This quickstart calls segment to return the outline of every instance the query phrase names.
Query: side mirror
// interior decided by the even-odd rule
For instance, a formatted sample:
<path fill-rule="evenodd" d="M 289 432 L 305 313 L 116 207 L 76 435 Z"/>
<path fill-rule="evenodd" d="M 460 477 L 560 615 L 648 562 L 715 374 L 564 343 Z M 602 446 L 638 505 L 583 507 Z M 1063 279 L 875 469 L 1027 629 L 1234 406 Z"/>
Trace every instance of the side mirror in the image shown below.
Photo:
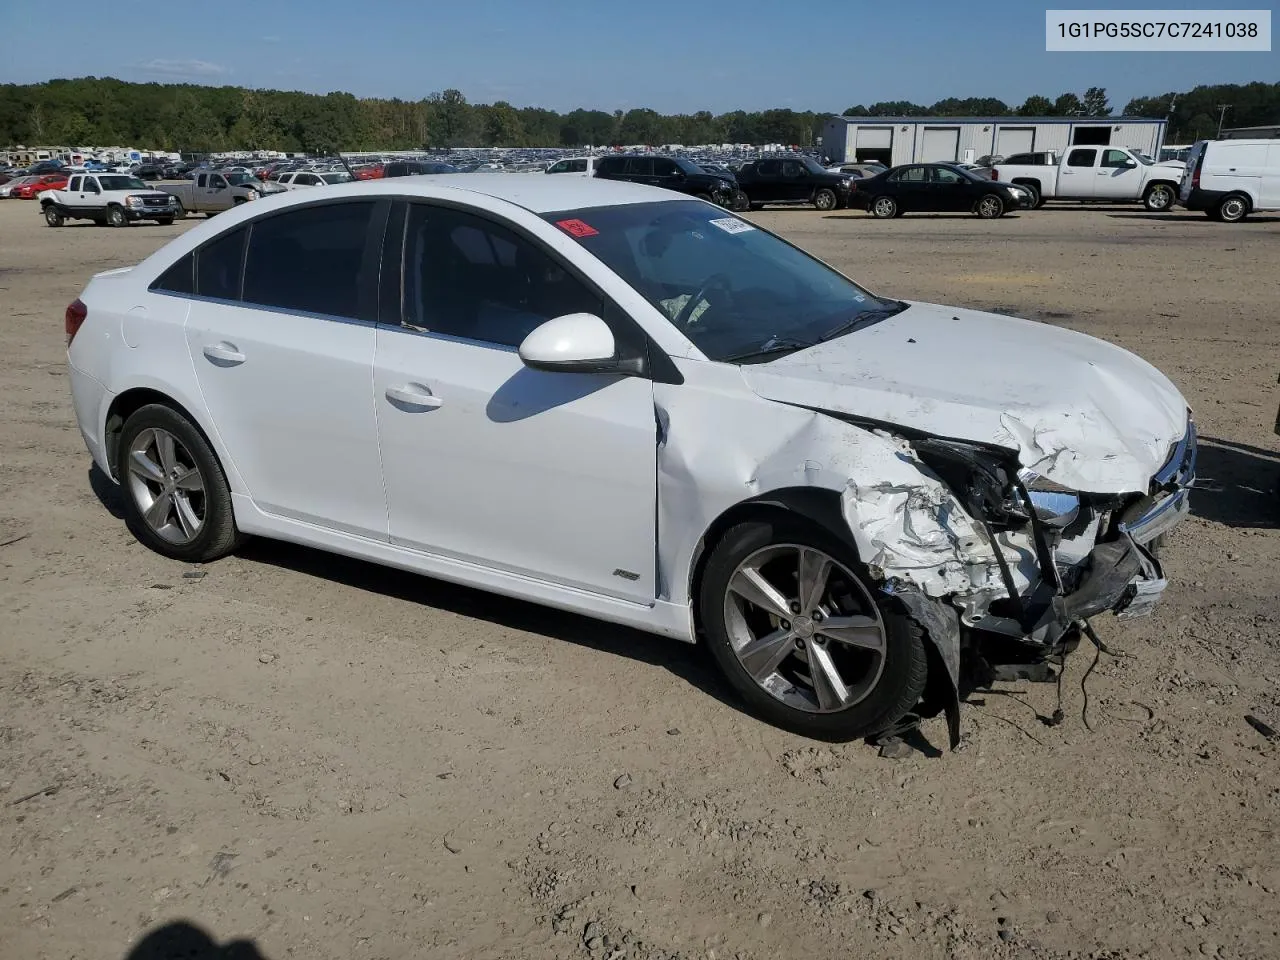
<path fill-rule="evenodd" d="M 1135 169 L 1138 165 L 1137 161 L 1130 158 L 1126 160 L 1124 166 L 1129 169 Z"/>
<path fill-rule="evenodd" d="M 609 373 L 639 373 L 638 361 L 627 361 L 619 358 L 617 343 L 611 330 L 600 317 L 586 313 L 564 315 L 548 320 L 529 333 L 519 347 L 519 356 L 524 364 L 533 369 L 556 372 Z"/>

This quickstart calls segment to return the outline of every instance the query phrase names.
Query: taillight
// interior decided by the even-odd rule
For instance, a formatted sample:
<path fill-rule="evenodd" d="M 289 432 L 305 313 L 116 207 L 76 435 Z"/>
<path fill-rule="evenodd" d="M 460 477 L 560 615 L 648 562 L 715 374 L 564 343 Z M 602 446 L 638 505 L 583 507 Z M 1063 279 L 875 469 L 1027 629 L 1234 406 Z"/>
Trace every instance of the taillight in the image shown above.
<path fill-rule="evenodd" d="M 1200 185 L 1201 170 L 1203 158 L 1203 153 L 1197 160 L 1193 169 L 1191 187 L 1198 189 Z"/>
<path fill-rule="evenodd" d="M 65 314 L 65 325 L 66 339 L 69 346 L 87 317 L 87 309 L 85 305 L 80 299 L 76 299 L 67 308 Z"/>
<path fill-rule="evenodd" d="M 998 181 L 999 179 L 998 168 L 992 168 L 990 180 L 994 181 Z"/>

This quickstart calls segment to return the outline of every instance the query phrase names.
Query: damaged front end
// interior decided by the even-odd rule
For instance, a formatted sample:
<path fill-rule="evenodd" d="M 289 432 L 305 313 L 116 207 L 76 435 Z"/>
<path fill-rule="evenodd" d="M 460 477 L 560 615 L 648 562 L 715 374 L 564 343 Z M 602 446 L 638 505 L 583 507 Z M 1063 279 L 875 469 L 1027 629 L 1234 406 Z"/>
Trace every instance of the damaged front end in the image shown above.
<path fill-rule="evenodd" d="M 1021 464 L 1017 450 L 906 433 L 898 429 L 862 424 L 898 447 L 901 474 L 868 488 L 851 484 L 843 499 L 845 516 L 861 554 L 885 591 L 896 596 L 928 633 L 950 678 L 950 702 L 933 706 L 946 708 L 953 746 L 958 738 L 958 701 L 969 691 L 1003 678 L 1050 679 L 1050 662 L 1073 650 L 1088 619 L 1109 611 L 1126 620 L 1152 612 L 1167 583 L 1157 553 L 1163 537 L 1187 514 L 1189 490 L 1195 478 L 1196 425 L 1188 413 L 1185 433 L 1143 492 L 1100 493 L 1072 490 Z"/>

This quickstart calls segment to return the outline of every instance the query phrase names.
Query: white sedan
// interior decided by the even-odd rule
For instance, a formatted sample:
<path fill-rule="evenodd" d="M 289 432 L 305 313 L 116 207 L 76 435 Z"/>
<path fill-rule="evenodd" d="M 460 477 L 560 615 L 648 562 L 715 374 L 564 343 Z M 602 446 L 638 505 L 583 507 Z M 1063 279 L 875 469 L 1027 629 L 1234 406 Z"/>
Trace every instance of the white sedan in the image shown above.
<path fill-rule="evenodd" d="M 303 171 L 282 174 L 276 182 L 287 190 L 294 190 L 302 188 L 333 185 L 352 182 L 352 176 L 345 172 L 317 172 Z"/>
<path fill-rule="evenodd" d="M 1054 660 L 1074 646 L 1088 617 L 1149 613 L 1166 584 L 1155 546 L 1185 514 L 1196 441 L 1185 400 L 1164 376 L 1130 352 L 1074 332 L 1015 318 L 878 297 L 793 245 L 713 205 L 656 188 L 594 179 L 479 173 L 465 178 L 400 178 L 271 196 L 197 225 L 138 265 L 97 275 L 65 315 L 77 422 L 94 461 L 123 487 L 127 523 L 142 542 L 168 557 L 207 563 L 233 550 L 247 534 L 286 539 L 709 646 L 729 682 L 761 718 L 809 735 L 838 739 L 896 731 L 917 716 L 946 710 L 954 743 L 962 678 L 997 667 L 1013 647 L 1019 663 Z"/>

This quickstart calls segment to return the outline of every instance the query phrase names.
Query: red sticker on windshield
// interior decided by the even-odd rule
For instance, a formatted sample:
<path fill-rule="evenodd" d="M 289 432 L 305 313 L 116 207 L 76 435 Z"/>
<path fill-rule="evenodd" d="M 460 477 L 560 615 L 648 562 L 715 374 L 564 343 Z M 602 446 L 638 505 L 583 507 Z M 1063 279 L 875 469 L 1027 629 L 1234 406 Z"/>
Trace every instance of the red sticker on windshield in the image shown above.
<path fill-rule="evenodd" d="M 556 222 L 556 225 L 571 235 L 577 238 L 583 238 L 598 235 L 599 231 L 579 219 L 569 219 Z"/>

